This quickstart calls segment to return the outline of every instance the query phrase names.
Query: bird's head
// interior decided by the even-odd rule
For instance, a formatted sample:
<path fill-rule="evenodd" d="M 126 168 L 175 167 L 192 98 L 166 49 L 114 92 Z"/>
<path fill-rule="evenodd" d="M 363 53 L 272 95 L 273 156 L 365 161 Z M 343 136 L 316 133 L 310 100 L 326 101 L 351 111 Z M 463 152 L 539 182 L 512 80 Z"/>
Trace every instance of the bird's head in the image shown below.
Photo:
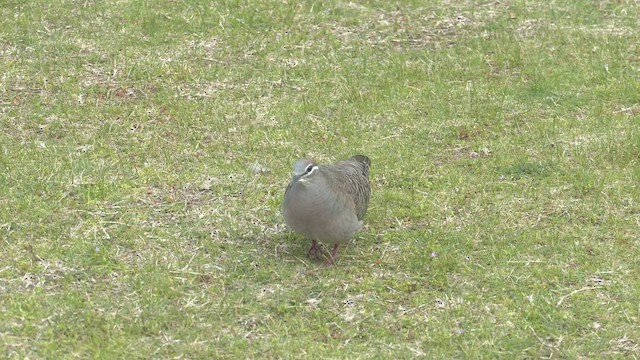
<path fill-rule="evenodd" d="M 292 183 L 298 182 L 303 183 L 313 181 L 319 173 L 319 168 L 315 162 L 315 161 L 308 159 L 301 159 L 294 162 L 293 172 Z"/>

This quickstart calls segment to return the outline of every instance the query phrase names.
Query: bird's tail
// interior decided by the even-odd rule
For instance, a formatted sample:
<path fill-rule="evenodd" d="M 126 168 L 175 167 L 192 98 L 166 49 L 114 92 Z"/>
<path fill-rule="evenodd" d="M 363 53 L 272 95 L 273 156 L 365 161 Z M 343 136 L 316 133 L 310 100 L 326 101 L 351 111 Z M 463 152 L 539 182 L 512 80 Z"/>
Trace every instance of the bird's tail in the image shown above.
<path fill-rule="evenodd" d="M 370 160 L 367 156 L 361 155 L 355 155 L 350 158 L 350 160 L 354 160 L 360 162 L 361 162 L 369 166 L 371 165 L 371 161 Z"/>

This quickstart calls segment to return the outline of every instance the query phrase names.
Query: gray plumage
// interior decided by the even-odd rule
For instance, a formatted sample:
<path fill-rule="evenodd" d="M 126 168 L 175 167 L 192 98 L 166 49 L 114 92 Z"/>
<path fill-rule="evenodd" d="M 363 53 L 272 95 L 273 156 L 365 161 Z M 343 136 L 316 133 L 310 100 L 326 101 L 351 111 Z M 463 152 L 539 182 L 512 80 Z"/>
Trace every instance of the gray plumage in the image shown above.
<path fill-rule="evenodd" d="M 339 245 L 348 242 L 361 229 L 368 205 L 371 191 L 368 178 L 369 174 L 370 160 L 366 156 L 356 155 L 346 160 L 340 161 L 332 165 L 317 165 L 312 160 L 306 159 L 299 160 L 294 163 L 294 175 L 285 192 L 282 211 L 286 224 L 295 231 L 312 240 L 312 246 L 309 251 L 318 254 L 317 241 L 334 245 L 330 262 L 333 263 Z"/>

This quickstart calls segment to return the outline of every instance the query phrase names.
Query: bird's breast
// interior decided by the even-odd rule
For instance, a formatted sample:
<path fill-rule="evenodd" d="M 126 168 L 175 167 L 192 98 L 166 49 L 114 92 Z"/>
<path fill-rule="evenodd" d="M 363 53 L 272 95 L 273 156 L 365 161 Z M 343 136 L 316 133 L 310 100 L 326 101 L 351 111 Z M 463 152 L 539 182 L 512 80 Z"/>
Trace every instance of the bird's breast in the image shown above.
<path fill-rule="evenodd" d="M 296 183 L 286 192 L 283 207 L 283 214 L 286 224 L 297 232 L 309 238 L 330 243 L 341 243 L 350 239 L 362 227 L 362 222 L 358 220 L 353 206 L 349 207 L 345 200 L 329 191 L 318 191 L 302 183 Z"/>

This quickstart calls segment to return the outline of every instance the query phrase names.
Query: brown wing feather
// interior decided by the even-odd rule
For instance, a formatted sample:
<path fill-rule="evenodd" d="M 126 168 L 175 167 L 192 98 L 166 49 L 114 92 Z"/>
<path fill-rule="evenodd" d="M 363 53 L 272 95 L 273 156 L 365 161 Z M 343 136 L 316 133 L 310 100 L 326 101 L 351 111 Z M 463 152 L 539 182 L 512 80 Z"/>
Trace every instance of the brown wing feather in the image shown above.
<path fill-rule="evenodd" d="M 329 177 L 329 181 L 333 182 L 332 186 L 342 189 L 342 193 L 353 203 L 358 220 L 362 220 L 367 210 L 371 191 L 369 181 L 369 171 L 370 161 L 368 157 L 361 155 L 356 155 L 347 160 L 341 161 L 333 165 L 327 166 L 326 169 L 333 175 Z"/>

